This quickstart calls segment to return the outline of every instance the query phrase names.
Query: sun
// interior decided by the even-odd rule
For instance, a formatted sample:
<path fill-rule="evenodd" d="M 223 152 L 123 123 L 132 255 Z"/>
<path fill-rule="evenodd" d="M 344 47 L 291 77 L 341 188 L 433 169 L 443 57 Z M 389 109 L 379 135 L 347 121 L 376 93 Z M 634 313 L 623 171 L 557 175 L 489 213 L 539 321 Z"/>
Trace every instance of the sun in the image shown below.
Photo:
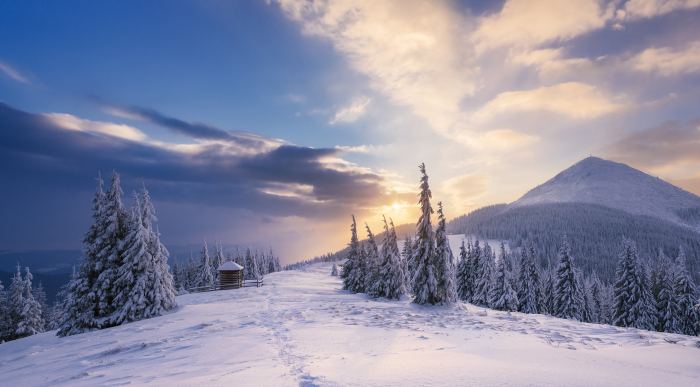
<path fill-rule="evenodd" d="M 392 206 L 394 210 L 399 210 L 400 206 L 398 203 L 394 203 Z"/>

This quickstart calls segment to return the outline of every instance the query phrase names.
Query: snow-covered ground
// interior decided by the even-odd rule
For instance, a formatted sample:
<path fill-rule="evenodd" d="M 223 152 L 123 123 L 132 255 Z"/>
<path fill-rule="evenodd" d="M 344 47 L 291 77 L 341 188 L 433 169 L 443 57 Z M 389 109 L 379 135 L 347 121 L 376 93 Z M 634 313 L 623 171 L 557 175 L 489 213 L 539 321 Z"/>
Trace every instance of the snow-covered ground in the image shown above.
<path fill-rule="evenodd" d="M 700 338 L 575 322 L 538 315 L 498 312 L 460 303 L 451 307 L 418 306 L 406 299 L 401 301 L 373 300 L 341 290 L 341 280 L 329 275 L 331 263 L 312 264 L 305 272 L 295 271 L 275 273 L 266 277 L 264 287 L 178 296 L 181 307 L 165 316 L 100 331 L 59 339 L 50 332 L 0 345 L 0 381 L 7 386 L 68 385 L 159 385 L 328 386 L 524 385 L 625 386 L 700 386 Z"/>

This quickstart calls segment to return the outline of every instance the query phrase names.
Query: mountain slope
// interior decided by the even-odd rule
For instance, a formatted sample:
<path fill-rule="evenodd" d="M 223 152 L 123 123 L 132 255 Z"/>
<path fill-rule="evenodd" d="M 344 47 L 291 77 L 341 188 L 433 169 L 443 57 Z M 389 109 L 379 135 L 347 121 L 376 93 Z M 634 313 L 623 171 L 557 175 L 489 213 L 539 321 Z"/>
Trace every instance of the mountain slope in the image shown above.
<path fill-rule="evenodd" d="M 697 337 L 653 332 L 584 323 L 538 315 L 493 311 L 460 302 L 451 307 L 418 306 L 405 298 L 399 301 L 373 300 L 364 295 L 341 290 L 341 279 L 329 275 L 331 263 L 313 264 L 305 271 L 285 271 L 266 276 L 264 287 L 185 295 L 177 298 L 181 307 L 166 315 L 121 326 L 59 339 L 51 332 L 0 344 L 1 381 L 8 386 L 85 386 L 108 385 L 207 386 L 390 386 L 459 385 L 497 386 L 510 385 L 560 386 L 565 385 L 587 386 L 604 385 L 627 386 L 656 385 L 683 386 L 696 385 L 700 374 L 700 352 L 695 344 Z"/>
<path fill-rule="evenodd" d="M 594 157 L 588 157 L 560 173 L 545 183 L 531 190 L 516 201 L 508 205 L 508 209 L 533 204 L 565 202 L 573 202 L 597 204 L 625 211 L 632 214 L 653 216 L 676 223 L 687 224 L 688 220 L 679 216 L 679 211 L 686 209 L 700 209 L 700 197 L 657 178 L 623 164 Z"/>

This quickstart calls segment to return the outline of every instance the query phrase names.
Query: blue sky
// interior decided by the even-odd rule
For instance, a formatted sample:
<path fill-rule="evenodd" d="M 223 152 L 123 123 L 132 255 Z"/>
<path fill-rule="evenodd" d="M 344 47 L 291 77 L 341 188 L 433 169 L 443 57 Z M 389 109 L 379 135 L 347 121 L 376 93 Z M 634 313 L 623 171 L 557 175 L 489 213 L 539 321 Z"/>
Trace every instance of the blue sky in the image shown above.
<path fill-rule="evenodd" d="M 98 170 L 106 177 L 113 168 L 122 174 L 125 193 L 145 182 L 155 201 L 164 241 L 170 244 L 188 244 L 216 236 L 228 243 L 273 243 L 288 262 L 337 249 L 346 243 L 349 214 L 354 213 L 378 232 L 382 213 L 401 223 L 417 219 L 418 164 L 426 162 L 435 200 L 443 200 L 448 219 L 487 204 L 509 202 L 589 154 L 624 162 L 700 195 L 700 2 L 696 0 L 562 1 L 544 0 L 472 1 L 237 1 L 68 2 L 0 1 L 0 148 L 2 188 L 0 249 L 80 248 L 78 240 L 89 224 L 89 203 Z"/>

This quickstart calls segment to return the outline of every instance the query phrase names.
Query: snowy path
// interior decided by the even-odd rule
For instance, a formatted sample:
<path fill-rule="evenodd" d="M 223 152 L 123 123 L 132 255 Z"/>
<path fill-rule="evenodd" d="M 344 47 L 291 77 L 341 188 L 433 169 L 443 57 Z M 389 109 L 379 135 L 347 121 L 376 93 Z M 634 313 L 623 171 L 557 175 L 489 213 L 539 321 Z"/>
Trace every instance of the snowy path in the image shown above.
<path fill-rule="evenodd" d="M 264 287 L 179 296 L 181 308 L 166 316 L 92 333 L 59 339 L 48 333 L 0 345 L 0 378 L 4 385 L 195 385 L 327 386 L 496 385 L 606 385 L 629 386 L 659 385 L 700 386 L 700 350 L 697 338 L 574 322 L 537 315 L 509 314 L 462 304 L 449 308 L 417 306 L 407 301 L 368 300 L 365 295 L 352 295 L 340 290 L 340 279 L 330 276 L 330 264 L 315 264 L 305 272 L 281 272 L 266 277 Z"/>

